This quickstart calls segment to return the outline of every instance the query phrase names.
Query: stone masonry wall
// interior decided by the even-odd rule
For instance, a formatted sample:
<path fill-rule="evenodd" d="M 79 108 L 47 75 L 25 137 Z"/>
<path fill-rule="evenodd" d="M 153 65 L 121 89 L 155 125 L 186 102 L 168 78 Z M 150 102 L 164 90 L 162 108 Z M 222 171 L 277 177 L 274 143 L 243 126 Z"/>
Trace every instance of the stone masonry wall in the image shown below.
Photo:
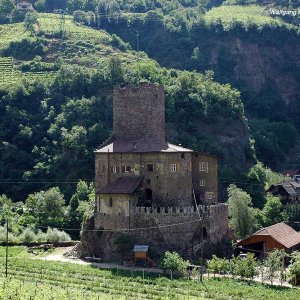
<path fill-rule="evenodd" d="M 191 258 L 195 255 L 199 255 L 199 248 L 201 224 L 199 220 L 199 215 L 195 208 L 190 207 L 184 208 L 172 208 L 159 210 L 150 208 L 137 208 L 127 217 L 123 215 L 109 215 L 98 213 L 95 214 L 94 226 L 96 230 L 105 230 L 97 241 L 94 249 L 95 253 L 88 253 L 103 257 L 103 259 L 114 259 L 119 258 L 119 254 L 114 248 L 113 241 L 117 232 L 122 232 L 131 236 L 136 244 L 146 244 L 156 249 L 157 253 L 162 254 L 166 251 L 176 251 L 186 258 Z M 228 224 L 228 207 L 224 204 L 217 205 L 204 208 L 201 214 L 204 218 L 203 225 L 205 229 L 207 236 L 204 241 L 205 249 L 205 256 L 210 256 L 213 248 L 228 238 L 229 231 Z M 85 243 L 83 238 L 83 244 Z"/>
<path fill-rule="evenodd" d="M 166 143 L 165 138 L 165 103 L 164 90 L 162 86 L 148 83 L 142 83 L 137 87 L 125 85 L 126 86 L 115 86 L 113 92 L 113 137 L 119 139 L 133 140 L 147 137 L 152 138 L 164 144 Z"/>
<path fill-rule="evenodd" d="M 192 188 L 191 153 L 184 153 L 184 156 L 180 153 L 113 153 L 109 154 L 105 153 L 96 153 L 96 176 L 95 181 L 96 187 L 96 191 L 108 184 L 108 176 L 110 176 L 110 183 L 122 176 L 144 176 L 144 189 L 151 189 L 153 192 L 153 205 L 158 206 L 184 206 L 193 205 Z M 132 169 L 130 173 L 122 173 L 122 166 L 126 166 L 130 165 Z M 171 172 L 170 166 L 173 162 L 177 164 L 177 172 Z M 147 164 L 153 164 L 153 171 L 151 172 L 147 171 Z M 116 173 L 111 172 L 113 166 L 117 167 Z M 108 165 L 108 154 L 109 156 L 109 162 L 110 168 Z"/>

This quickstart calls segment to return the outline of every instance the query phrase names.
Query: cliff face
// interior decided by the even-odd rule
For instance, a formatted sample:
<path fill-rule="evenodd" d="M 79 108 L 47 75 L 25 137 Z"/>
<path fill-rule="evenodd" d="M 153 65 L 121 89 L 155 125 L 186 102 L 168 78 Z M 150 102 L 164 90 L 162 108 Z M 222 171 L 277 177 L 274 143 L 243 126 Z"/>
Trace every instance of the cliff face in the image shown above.
<path fill-rule="evenodd" d="M 230 166 L 234 166 L 241 171 L 248 169 L 253 163 L 253 156 L 251 153 L 251 149 L 249 139 L 249 129 L 245 120 L 238 120 L 232 121 L 220 120 L 217 122 L 208 124 L 199 119 L 199 121 L 196 128 L 194 128 L 194 136 L 199 140 L 203 139 L 207 148 L 211 147 L 207 144 L 213 143 L 213 147 L 216 148 L 222 149 L 222 153 L 219 154 L 220 160 L 219 162 L 220 166 L 228 165 Z M 167 123 L 167 138 L 170 140 L 177 140 L 179 131 L 176 127 L 178 125 Z"/>
<path fill-rule="evenodd" d="M 221 48 L 225 48 L 234 60 L 233 73 L 235 81 L 244 81 L 254 93 L 259 94 L 263 91 L 265 85 L 268 83 L 272 86 L 273 91 L 277 93 L 283 100 L 287 107 L 294 107 L 295 102 L 300 99 L 300 83 L 296 69 L 300 67 L 300 43 L 296 44 L 285 41 L 280 45 L 276 47 L 263 42 L 253 42 L 241 39 L 233 35 L 228 39 L 219 39 L 216 43 L 210 50 L 210 65 L 213 69 L 217 69 L 222 75 L 222 71 L 218 65 L 218 56 Z"/>

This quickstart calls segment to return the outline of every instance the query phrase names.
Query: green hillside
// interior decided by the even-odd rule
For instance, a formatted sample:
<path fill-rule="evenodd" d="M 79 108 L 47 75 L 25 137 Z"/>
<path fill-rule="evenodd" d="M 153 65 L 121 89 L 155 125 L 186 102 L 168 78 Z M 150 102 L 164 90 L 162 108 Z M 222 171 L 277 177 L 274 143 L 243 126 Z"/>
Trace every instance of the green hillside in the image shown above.
<path fill-rule="evenodd" d="M 61 16 L 53 14 L 39 14 L 34 33 L 28 33 L 23 23 L 0 25 L 0 30 L 6 38 L 2 44 L 1 67 L 3 71 L 0 78 L 0 106 L 1 118 L 0 122 L 1 158 L 3 165 L 0 180 L 12 183 L 0 185 L 0 192 L 22 200 L 30 192 L 51 186 L 57 182 L 68 195 L 73 192 L 75 185 L 67 182 L 82 179 L 93 180 L 93 150 L 97 147 L 109 136 L 112 125 L 112 105 L 111 100 L 112 86 L 121 82 L 137 84 L 143 80 L 164 85 L 166 91 L 167 113 L 169 140 L 202 151 L 218 155 L 223 159 L 222 164 L 236 173 L 243 172 L 253 162 L 253 154 L 250 145 L 239 92 L 226 84 L 222 85 L 214 81 L 212 72 L 203 74 L 164 68 L 141 52 L 132 51 L 130 46 L 114 35 L 110 35 L 103 30 L 98 30 L 74 23 L 71 17 L 67 17 L 62 21 Z M 223 144 L 221 136 L 234 135 L 240 145 L 239 148 Z M 10 31 L 18 32 L 18 36 L 10 36 Z M 203 126 L 210 128 L 203 133 Z"/>

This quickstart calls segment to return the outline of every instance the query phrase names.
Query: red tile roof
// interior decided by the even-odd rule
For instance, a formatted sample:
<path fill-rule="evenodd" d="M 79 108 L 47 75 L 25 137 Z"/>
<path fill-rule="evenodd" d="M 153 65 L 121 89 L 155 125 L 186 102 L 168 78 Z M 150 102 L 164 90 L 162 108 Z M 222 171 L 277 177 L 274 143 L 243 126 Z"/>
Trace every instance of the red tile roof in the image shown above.
<path fill-rule="evenodd" d="M 252 235 L 269 235 L 274 239 L 281 244 L 286 248 L 291 248 L 299 244 L 300 244 L 300 233 L 299 233 L 289 226 L 283 222 L 261 229 Z"/>
<path fill-rule="evenodd" d="M 131 176 L 127 176 L 121 177 L 117 179 L 111 183 L 102 188 L 97 191 L 98 194 L 132 194 L 134 191 L 139 185 L 142 179 L 142 176 Z"/>

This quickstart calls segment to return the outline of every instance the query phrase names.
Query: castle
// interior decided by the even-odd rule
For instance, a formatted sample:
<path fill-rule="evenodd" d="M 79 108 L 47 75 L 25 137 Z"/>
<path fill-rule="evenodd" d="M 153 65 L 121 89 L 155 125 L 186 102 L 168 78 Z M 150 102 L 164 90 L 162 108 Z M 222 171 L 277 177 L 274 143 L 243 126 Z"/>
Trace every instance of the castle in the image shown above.
<path fill-rule="evenodd" d="M 82 237 L 82 248 L 84 254 L 93 254 L 107 259 L 118 258 L 119 254 L 114 244 L 114 239 L 118 233 L 127 234 L 137 244 L 146 244 L 155 249 L 159 253 L 169 250 L 177 251 L 185 257 L 194 257 L 199 251 L 199 243 L 202 231 L 206 254 L 209 255 L 215 247 L 222 245 L 224 241 L 228 239 L 228 210 L 227 205 L 218 203 L 217 157 L 191 150 L 178 145 L 174 145 L 166 142 L 165 131 L 165 101 L 164 90 L 162 86 L 148 83 L 143 83 L 136 87 L 127 85 L 115 86 L 113 92 L 113 134 L 95 153 L 95 183 L 96 193 L 95 210 L 92 228 L 100 232 L 94 231 L 84 233 Z"/>

